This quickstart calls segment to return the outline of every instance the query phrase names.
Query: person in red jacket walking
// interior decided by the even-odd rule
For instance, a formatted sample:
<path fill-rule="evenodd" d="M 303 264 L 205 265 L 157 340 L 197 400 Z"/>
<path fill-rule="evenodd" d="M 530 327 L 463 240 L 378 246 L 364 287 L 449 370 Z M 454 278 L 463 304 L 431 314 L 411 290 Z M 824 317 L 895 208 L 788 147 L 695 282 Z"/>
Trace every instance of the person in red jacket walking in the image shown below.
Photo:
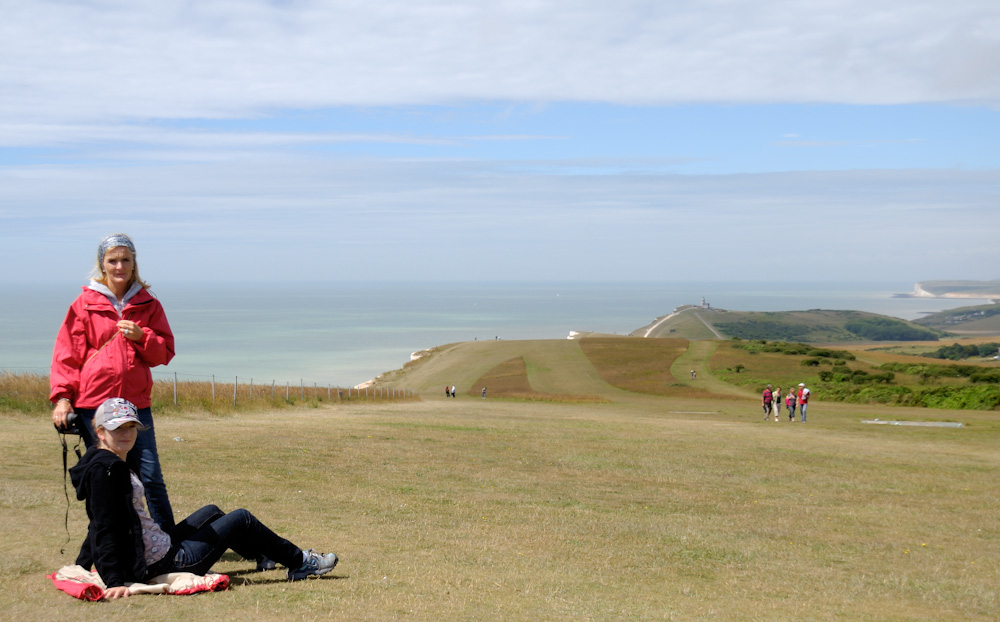
<path fill-rule="evenodd" d="M 806 415 L 810 394 L 810 390 L 806 387 L 804 383 L 799 383 L 798 387 L 799 387 L 797 395 L 797 401 L 800 413 L 801 422 L 806 422 Z"/>
<path fill-rule="evenodd" d="M 158 457 L 151 413 L 152 367 L 167 364 L 174 357 L 174 338 L 161 303 L 149 292 L 148 286 L 139 276 L 134 243 L 126 234 L 113 234 L 103 239 L 98 248 L 96 268 L 91 282 L 71 305 L 56 337 L 50 374 L 50 399 L 53 404 L 52 421 L 60 429 L 66 428 L 68 415 L 75 412 L 79 418 L 81 436 L 89 449 L 96 443 L 92 422 L 96 409 L 110 397 L 125 398 L 137 406 L 139 418 L 148 431 L 140 436 L 129 458 L 134 461 L 145 489 L 150 515 L 164 529 L 173 528 L 174 520 Z"/>

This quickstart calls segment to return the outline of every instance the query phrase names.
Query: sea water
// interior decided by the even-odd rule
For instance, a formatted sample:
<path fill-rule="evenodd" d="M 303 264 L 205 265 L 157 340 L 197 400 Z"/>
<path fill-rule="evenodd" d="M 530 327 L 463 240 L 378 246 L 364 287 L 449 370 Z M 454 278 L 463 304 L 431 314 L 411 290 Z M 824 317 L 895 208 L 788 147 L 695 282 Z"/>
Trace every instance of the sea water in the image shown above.
<path fill-rule="evenodd" d="M 317 386 L 353 386 L 405 364 L 416 351 L 459 341 L 566 338 L 572 331 L 628 334 L 683 305 L 707 303 L 716 308 L 741 311 L 780 311 L 818 309 L 854 309 L 912 320 L 931 312 L 988 302 L 984 301 L 893 297 L 912 290 L 913 283 L 449 283 L 309 284 L 291 285 L 229 284 L 218 286 L 165 283 L 154 283 L 153 291 L 163 304 L 175 336 L 177 355 L 168 366 L 154 368 L 154 377 L 187 380 L 216 380 Z M 8 290 L 0 301 L 0 371 L 47 374 L 55 335 L 70 303 L 80 291 L 79 285 L 27 285 Z"/>

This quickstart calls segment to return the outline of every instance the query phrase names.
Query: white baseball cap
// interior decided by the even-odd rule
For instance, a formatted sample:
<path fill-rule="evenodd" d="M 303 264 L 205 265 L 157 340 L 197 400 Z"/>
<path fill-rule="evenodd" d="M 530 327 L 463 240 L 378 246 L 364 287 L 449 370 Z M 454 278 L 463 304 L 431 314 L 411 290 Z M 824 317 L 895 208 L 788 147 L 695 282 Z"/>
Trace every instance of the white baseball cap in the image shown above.
<path fill-rule="evenodd" d="M 96 411 L 94 416 L 93 423 L 94 428 L 101 427 L 107 430 L 114 430 L 128 422 L 135 422 L 141 430 L 145 428 L 137 417 L 137 410 L 134 404 L 122 398 L 110 398 L 103 403 Z"/>

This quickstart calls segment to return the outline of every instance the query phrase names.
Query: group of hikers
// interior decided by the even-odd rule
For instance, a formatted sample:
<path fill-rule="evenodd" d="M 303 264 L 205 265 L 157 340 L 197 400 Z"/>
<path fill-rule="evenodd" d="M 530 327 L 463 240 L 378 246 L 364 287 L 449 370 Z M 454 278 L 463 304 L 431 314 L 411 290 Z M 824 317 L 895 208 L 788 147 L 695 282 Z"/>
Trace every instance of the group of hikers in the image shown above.
<path fill-rule="evenodd" d="M 795 411 L 798 406 L 801 422 L 806 422 L 806 412 L 811 391 L 803 383 L 799 383 L 797 392 L 794 388 L 789 388 L 788 393 L 784 397 L 784 402 L 790 423 L 795 420 Z M 782 389 L 778 387 L 772 389 L 772 385 L 768 384 L 762 393 L 762 407 L 764 414 L 764 421 L 768 421 L 773 414 L 775 422 L 779 422 L 782 399 Z"/>

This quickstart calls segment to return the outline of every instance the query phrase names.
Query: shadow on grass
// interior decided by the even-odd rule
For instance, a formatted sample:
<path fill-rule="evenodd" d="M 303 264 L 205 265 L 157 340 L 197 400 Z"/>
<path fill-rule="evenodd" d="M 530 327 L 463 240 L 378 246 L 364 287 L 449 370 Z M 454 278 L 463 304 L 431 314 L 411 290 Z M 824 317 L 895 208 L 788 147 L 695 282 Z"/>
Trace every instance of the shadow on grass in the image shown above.
<path fill-rule="evenodd" d="M 254 571 L 239 571 L 232 573 L 226 573 L 230 578 L 230 587 L 250 587 L 277 584 L 299 583 L 303 581 L 316 581 L 339 580 L 349 579 L 350 575 L 341 575 L 327 574 L 317 577 L 311 577 L 294 582 L 290 582 L 283 574 L 279 577 L 255 579 L 243 576 L 251 574 L 259 574 Z"/>
<path fill-rule="evenodd" d="M 257 570 L 255 566 L 255 560 L 249 560 L 230 550 L 224 553 L 219 561 L 237 563 L 246 562 L 252 567 L 225 572 L 230 579 L 230 587 L 240 586 L 240 587 L 286 583 L 290 582 L 285 576 L 285 570 Z M 349 579 L 350 575 L 333 575 L 329 573 L 318 577 L 310 577 L 302 581 Z M 276 572 L 280 572 L 280 576 L 274 577 L 266 576 Z M 255 575 L 263 575 L 258 579 L 252 578 Z"/>

